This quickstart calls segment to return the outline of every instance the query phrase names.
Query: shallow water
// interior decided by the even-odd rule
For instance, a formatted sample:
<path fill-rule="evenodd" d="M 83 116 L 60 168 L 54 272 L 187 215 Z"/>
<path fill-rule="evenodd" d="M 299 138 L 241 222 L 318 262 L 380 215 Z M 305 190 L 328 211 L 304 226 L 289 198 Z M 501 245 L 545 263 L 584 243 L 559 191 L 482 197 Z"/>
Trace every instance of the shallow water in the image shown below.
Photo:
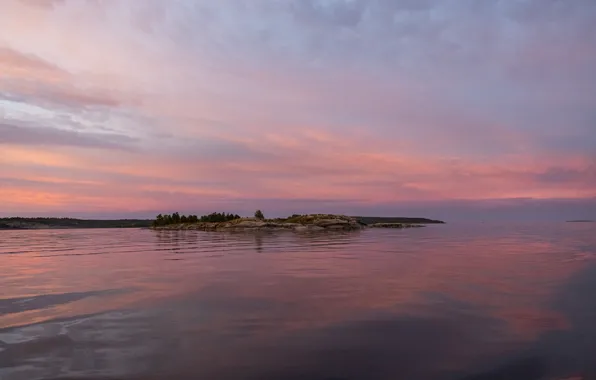
<path fill-rule="evenodd" d="M 349 233 L 297 234 L 206 233 L 195 231 L 92 230 L 0 231 L 0 380 L 25 379 L 316 379 L 442 379 L 467 380 L 596 378 L 596 224 L 562 223 L 526 225 L 441 225 L 409 230 L 370 230 Z"/>

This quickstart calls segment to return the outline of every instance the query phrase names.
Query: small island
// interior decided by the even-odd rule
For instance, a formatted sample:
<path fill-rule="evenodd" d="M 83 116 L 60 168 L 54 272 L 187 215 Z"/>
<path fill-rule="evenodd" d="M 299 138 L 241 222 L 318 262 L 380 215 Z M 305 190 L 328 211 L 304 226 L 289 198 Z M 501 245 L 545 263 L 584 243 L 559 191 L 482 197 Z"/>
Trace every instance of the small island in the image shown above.
<path fill-rule="evenodd" d="M 156 230 L 189 230 L 212 231 L 285 231 L 305 232 L 326 231 L 353 231 L 368 228 L 395 228 L 399 229 L 425 226 L 420 223 L 405 223 L 403 219 L 421 221 L 429 223 L 443 223 L 443 222 L 420 218 L 367 218 L 366 221 L 373 221 L 370 224 L 358 217 L 332 214 L 309 214 L 305 215 L 295 214 L 286 218 L 266 219 L 261 211 L 256 210 L 254 217 L 241 217 L 237 214 L 219 213 L 214 213 L 200 217 L 193 215 L 182 215 L 176 213 L 157 216 L 151 227 Z M 388 221 L 385 219 L 393 219 Z"/>

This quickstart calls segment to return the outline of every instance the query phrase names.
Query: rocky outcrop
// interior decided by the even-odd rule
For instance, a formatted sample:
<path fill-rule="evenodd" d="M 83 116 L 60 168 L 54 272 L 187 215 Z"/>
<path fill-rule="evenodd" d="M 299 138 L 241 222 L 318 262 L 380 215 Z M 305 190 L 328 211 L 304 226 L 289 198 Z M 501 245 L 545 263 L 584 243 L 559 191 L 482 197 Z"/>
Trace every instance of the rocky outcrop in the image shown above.
<path fill-rule="evenodd" d="M 175 224 L 171 225 L 152 227 L 157 230 L 190 230 L 213 231 L 280 231 L 284 230 L 300 232 L 314 232 L 330 230 L 336 230 L 347 231 L 358 230 L 364 227 L 355 219 L 341 215 L 317 214 L 313 215 L 303 215 L 286 219 L 264 220 L 253 218 L 242 218 L 227 222 L 213 223 L 208 223 L 204 222 L 196 223 Z"/>
<path fill-rule="evenodd" d="M 376 223 L 374 224 L 368 225 L 369 228 L 396 228 L 400 229 L 405 228 L 413 228 L 424 227 L 424 225 L 415 224 L 397 223 Z"/>

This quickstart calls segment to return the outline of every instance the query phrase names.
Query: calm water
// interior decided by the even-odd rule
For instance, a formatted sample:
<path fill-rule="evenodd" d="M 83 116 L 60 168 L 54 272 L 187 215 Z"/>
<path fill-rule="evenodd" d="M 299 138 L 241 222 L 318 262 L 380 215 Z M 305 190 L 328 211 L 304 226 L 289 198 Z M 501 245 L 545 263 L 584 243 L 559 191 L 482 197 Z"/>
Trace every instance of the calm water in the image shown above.
<path fill-rule="evenodd" d="M 368 230 L 363 232 L 307 235 L 288 233 L 266 234 L 224 234 L 187 231 L 111 230 L 0 231 L 0 380 L 65 379 L 304 379 L 311 380 L 370 379 L 452 379 L 456 380 L 543 379 L 596 379 L 596 224 L 560 224 L 530 225 L 444 225 L 411 230 Z"/>

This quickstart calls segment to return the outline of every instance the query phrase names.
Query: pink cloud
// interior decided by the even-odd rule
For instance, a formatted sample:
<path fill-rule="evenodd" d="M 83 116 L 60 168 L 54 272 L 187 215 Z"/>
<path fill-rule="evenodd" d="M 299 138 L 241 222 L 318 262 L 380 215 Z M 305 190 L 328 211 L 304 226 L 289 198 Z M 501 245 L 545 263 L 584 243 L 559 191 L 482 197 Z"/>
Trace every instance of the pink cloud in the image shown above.
<path fill-rule="evenodd" d="M 454 200 L 590 198 L 596 196 L 594 170 L 596 151 L 590 121 L 596 86 L 587 74 L 596 57 L 590 38 L 592 9 L 571 6 L 557 23 L 548 23 L 541 17 L 528 17 L 520 4 L 501 8 L 487 4 L 479 6 L 477 19 L 460 5 L 427 3 L 420 9 L 404 9 L 387 4 L 359 2 L 357 7 L 326 13 L 317 8 L 245 7 L 233 2 L 201 3 L 190 10 L 181 3 L 133 2 L 102 3 L 46 2 L 44 7 L 9 0 L 0 16 L 0 98 L 5 126 L 0 132 L 0 183 L 12 210 L 128 209 L 138 211 L 175 207 L 200 208 L 222 201 L 236 206 L 239 200 L 345 201 L 366 204 Z M 431 8 L 450 17 L 442 22 L 420 15 Z M 475 36 L 469 32 L 490 24 Z"/>

